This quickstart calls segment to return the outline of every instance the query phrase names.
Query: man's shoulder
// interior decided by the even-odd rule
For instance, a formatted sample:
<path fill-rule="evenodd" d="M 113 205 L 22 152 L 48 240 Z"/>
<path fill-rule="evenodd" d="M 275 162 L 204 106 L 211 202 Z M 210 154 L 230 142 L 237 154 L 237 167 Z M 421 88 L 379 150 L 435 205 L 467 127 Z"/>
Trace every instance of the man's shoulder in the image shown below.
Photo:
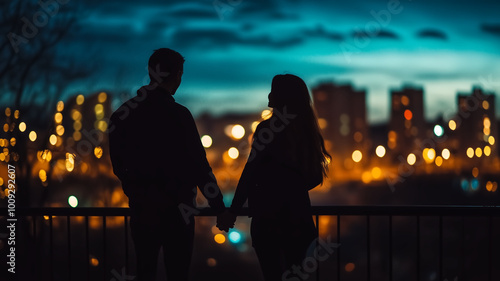
<path fill-rule="evenodd" d="M 124 119 L 123 117 L 124 117 L 129 114 L 129 110 L 130 110 L 127 105 L 127 102 L 126 102 L 121 105 L 112 113 L 110 117 L 110 121 L 115 123 L 120 121 Z"/>
<path fill-rule="evenodd" d="M 192 115 L 189 109 L 183 105 L 180 104 L 174 101 L 173 106 L 178 113 L 183 115 L 192 116 Z"/>

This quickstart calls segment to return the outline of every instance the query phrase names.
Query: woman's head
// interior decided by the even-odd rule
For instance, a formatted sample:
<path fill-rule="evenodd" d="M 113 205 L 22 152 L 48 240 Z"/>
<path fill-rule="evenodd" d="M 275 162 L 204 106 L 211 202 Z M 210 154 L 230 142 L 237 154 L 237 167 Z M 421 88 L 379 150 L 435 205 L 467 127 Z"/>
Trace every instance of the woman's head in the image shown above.
<path fill-rule="evenodd" d="M 297 111 L 301 111 L 309 107 L 311 102 L 307 86 L 303 80 L 297 76 L 290 74 L 286 74 L 282 75 L 277 75 L 273 78 L 271 87 L 271 91 L 268 97 L 269 101 L 268 106 L 274 108 L 282 108 L 286 106 L 289 110 Z"/>
<path fill-rule="evenodd" d="M 288 122 L 284 122 L 285 128 L 283 132 L 287 141 L 286 145 L 290 146 L 288 150 L 293 161 L 305 174 L 313 174 L 320 169 L 322 174 L 326 176 L 328 168 L 328 163 L 331 157 L 326 150 L 324 145 L 324 141 L 321 135 L 307 86 L 303 80 L 297 76 L 289 74 L 275 76 L 272 81 L 271 91 L 269 95 L 269 107 L 273 108 L 273 118 L 281 119 L 274 114 L 289 112 L 294 118 Z"/>

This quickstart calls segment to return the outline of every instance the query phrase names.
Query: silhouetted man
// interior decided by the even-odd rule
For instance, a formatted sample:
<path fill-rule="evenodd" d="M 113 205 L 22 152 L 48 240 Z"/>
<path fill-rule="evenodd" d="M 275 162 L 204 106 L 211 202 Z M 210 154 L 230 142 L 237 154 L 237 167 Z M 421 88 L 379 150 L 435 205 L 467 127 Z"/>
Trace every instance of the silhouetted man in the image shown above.
<path fill-rule="evenodd" d="M 154 280 L 159 250 L 162 246 L 168 280 L 187 280 L 192 252 L 194 232 L 194 218 L 192 214 L 195 207 L 197 185 L 208 200 L 211 207 L 220 215 L 225 209 L 221 193 L 206 157 L 193 117 L 187 108 L 175 102 L 173 96 L 180 84 L 183 73 L 184 59 L 178 52 L 165 48 L 154 51 L 149 60 L 148 66 L 151 83 L 139 89 L 137 95 L 118 108 L 111 117 L 110 134 L 110 152 L 114 172 L 122 182 L 123 189 L 129 200 L 129 205 L 132 210 L 131 229 L 137 257 L 138 280 Z"/>

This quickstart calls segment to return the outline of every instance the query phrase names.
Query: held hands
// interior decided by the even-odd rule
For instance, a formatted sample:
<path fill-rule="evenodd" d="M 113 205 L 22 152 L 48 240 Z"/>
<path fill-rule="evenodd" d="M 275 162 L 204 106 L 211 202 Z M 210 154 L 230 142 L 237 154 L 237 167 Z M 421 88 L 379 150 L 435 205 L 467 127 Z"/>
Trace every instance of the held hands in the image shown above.
<path fill-rule="evenodd" d="M 233 228 L 236 220 L 236 215 L 232 214 L 229 210 L 225 210 L 224 212 L 219 214 L 217 217 L 217 222 L 216 226 L 220 229 L 219 230 L 228 232 L 230 228 Z"/>

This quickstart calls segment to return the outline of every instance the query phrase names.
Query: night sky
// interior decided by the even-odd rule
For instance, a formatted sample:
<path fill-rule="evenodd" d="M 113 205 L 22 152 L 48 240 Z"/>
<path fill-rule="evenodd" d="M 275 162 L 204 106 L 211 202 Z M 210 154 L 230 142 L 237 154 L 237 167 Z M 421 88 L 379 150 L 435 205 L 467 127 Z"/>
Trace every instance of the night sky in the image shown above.
<path fill-rule="evenodd" d="M 176 100 L 190 108 L 194 115 L 207 111 L 214 113 L 259 111 L 266 107 L 272 76 L 282 73 L 291 73 L 301 76 L 312 89 L 319 81 L 332 80 L 343 83 L 350 82 L 360 89 L 366 89 L 368 93 L 368 118 L 372 123 L 386 121 L 389 113 L 389 90 L 407 84 L 423 86 L 425 91 L 426 118 L 434 118 L 441 113 L 449 117 L 456 111 L 456 91 L 470 92 L 472 86 L 477 84 L 500 95 L 500 3 L 496 1 L 432 1 L 428 0 L 378 1 L 366 0 L 344 1 L 268 1 L 264 0 L 178 1 L 145 0 L 141 1 L 93 1 L 81 2 L 80 28 L 65 39 L 62 45 L 63 49 L 87 59 L 91 57 L 97 67 L 92 76 L 69 89 L 65 97 L 79 93 L 89 94 L 100 90 L 128 92 L 130 98 L 140 86 L 149 82 L 146 67 L 148 59 L 154 49 L 168 47 L 179 51 L 186 59 L 182 84 L 175 96 Z M 122 97 L 115 100 L 114 107 L 121 103 Z"/>

